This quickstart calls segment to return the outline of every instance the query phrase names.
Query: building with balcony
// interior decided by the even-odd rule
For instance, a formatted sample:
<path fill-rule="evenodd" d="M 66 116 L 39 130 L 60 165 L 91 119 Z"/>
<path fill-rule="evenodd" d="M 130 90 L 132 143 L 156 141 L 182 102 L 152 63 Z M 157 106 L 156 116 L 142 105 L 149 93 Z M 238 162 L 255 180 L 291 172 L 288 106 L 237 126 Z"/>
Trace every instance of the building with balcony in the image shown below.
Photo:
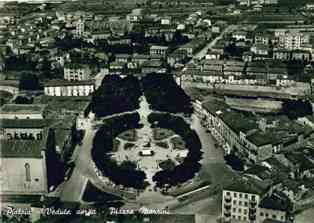
<path fill-rule="evenodd" d="M 288 222 L 290 219 L 291 206 L 292 208 L 291 202 L 287 196 L 282 193 L 277 192 L 272 190 L 269 183 L 264 181 L 258 181 L 251 178 L 243 178 L 236 181 L 227 187 L 223 190 L 222 207 L 222 218 L 224 223 L 233 222 L 264 223 L 263 222 L 268 219 L 281 222 Z"/>
<path fill-rule="evenodd" d="M 238 221 L 241 222 L 250 222 L 259 223 L 258 218 L 259 214 L 259 205 L 262 199 L 268 191 L 268 189 L 265 185 L 259 184 L 261 185 L 255 183 L 248 180 L 238 180 L 223 190 L 222 205 L 222 218 L 225 223 L 229 223 Z"/>

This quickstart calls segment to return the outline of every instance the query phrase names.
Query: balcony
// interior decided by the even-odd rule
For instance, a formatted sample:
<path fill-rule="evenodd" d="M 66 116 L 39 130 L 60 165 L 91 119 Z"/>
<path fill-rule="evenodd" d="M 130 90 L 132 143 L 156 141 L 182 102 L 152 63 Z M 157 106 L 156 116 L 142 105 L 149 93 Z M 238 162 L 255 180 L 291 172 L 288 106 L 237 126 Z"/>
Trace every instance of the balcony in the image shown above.
<path fill-rule="evenodd" d="M 232 200 L 230 196 L 226 196 L 228 197 L 225 197 L 225 202 L 227 203 L 231 203 Z"/>
<path fill-rule="evenodd" d="M 255 215 L 256 213 L 256 208 L 249 208 L 249 214 L 251 215 Z"/>
<path fill-rule="evenodd" d="M 227 212 L 224 212 L 224 217 L 226 218 L 230 218 L 231 217 L 231 213 Z"/>
<path fill-rule="evenodd" d="M 256 216 L 254 215 L 249 215 L 249 219 L 252 221 L 255 221 L 256 220 Z"/>
<path fill-rule="evenodd" d="M 250 200 L 250 203 L 251 207 L 255 207 L 257 205 L 257 201 L 255 200 Z"/>
<path fill-rule="evenodd" d="M 231 202 L 230 204 L 226 204 L 225 203 L 224 208 L 226 211 L 230 211 L 231 209 Z"/>

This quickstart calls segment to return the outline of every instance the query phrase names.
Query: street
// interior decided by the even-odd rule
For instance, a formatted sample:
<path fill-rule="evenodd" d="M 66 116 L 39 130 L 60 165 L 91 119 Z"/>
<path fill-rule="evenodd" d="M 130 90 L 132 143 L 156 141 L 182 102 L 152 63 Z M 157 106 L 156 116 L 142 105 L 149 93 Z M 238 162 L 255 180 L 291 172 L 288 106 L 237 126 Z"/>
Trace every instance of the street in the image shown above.
<path fill-rule="evenodd" d="M 224 34 L 231 32 L 237 28 L 237 26 L 235 25 L 230 25 L 227 27 L 221 32 L 219 36 L 218 36 L 207 44 L 205 47 L 195 54 L 193 58 L 189 63 L 193 61 L 193 59 L 199 59 L 204 58 L 208 50 L 212 48 L 217 42 L 218 41 L 223 38 Z"/>

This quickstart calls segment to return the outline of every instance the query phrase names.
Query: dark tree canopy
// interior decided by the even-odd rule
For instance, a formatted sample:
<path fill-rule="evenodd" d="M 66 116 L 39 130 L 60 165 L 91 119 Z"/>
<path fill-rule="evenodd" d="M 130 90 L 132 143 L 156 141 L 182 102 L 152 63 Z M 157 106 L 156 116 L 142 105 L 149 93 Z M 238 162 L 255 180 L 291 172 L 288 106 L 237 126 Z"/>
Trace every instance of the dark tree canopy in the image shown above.
<path fill-rule="evenodd" d="M 18 70 L 22 71 L 27 70 L 35 70 L 36 66 L 36 64 L 35 62 L 30 60 L 31 59 L 26 57 L 28 56 L 23 56 L 23 55 L 21 56 L 12 56 L 6 59 L 5 64 L 6 70 Z"/>
<path fill-rule="evenodd" d="M 56 148 L 56 141 L 55 130 L 53 129 L 49 129 L 45 153 L 46 157 L 47 174 L 48 180 L 48 187 L 52 186 L 53 185 L 55 186 L 59 184 L 63 181 L 65 172 L 65 166 L 61 159 L 60 155 L 57 153 Z"/>
<path fill-rule="evenodd" d="M 40 89 L 40 85 L 38 77 L 36 75 L 28 73 L 23 73 L 20 79 L 20 84 L 19 88 L 23 90 L 38 90 Z"/>
<path fill-rule="evenodd" d="M 105 121 L 103 126 L 99 129 L 95 136 L 93 144 L 92 155 L 94 161 L 98 169 L 101 170 L 103 175 L 107 177 L 117 185 L 123 185 L 127 187 L 132 187 L 138 189 L 144 189 L 146 185 L 145 181 L 146 177 L 145 173 L 142 171 L 137 169 L 136 165 L 133 163 L 128 161 L 124 162 L 120 165 L 110 158 L 110 152 L 112 152 L 113 146 L 113 141 L 116 136 L 122 132 L 134 128 L 140 127 L 138 123 L 140 119 L 138 112 L 133 114 L 127 114 L 123 116 L 113 118 Z"/>
<path fill-rule="evenodd" d="M 144 93 L 148 101 L 152 108 L 152 109 L 162 111 L 174 113 L 181 113 L 192 114 L 193 110 L 190 97 L 185 93 L 183 89 L 178 86 L 172 76 L 168 75 L 160 74 L 149 74 L 141 80 Z"/>
<path fill-rule="evenodd" d="M 295 119 L 309 115 L 313 115 L 312 105 L 311 104 L 308 100 L 304 101 L 300 99 L 298 100 L 292 100 L 284 101 L 282 105 L 282 112 L 286 115 L 291 119 Z"/>
<path fill-rule="evenodd" d="M 189 124 L 188 124 L 180 117 L 173 116 L 169 114 L 163 114 L 153 113 L 148 118 L 153 127 L 165 128 L 173 130 L 174 132 L 182 137 L 185 142 L 186 146 L 189 151 L 187 156 L 180 165 L 176 166 L 172 169 L 166 169 L 158 172 L 152 177 L 158 187 L 162 187 L 165 185 L 174 186 L 180 183 L 186 182 L 188 180 L 192 179 L 199 170 L 200 170 L 201 166 L 199 162 L 202 156 L 201 147 L 201 143 L 199 138 L 196 132 L 190 128 Z"/>
<path fill-rule="evenodd" d="M 14 101 L 14 103 L 19 104 L 32 104 L 33 102 L 33 98 L 30 98 L 22 96 L 18 96 Z"/>
<path fill-rule="evenodd" d="M 224 157 L 226 161 L 226 163 L 232 167 L 232 169 L 236 170 L 237 171 L 243 171 L 244 169 L 244 162 L 236 156 L 233 154 L 229 154 Z"/>
<path fill-rule="evenodd" d="M 91 109 L 98 117 L 101 116 L 111 115 L 111 114 L 134 110 L 139 108 L 139 97 L 142 95 L 139 83 L 136 77 L 129 76 L 123 79 L 116 75 L 105 76 L 101 86 L 94 92 L 91 104 Z"/>

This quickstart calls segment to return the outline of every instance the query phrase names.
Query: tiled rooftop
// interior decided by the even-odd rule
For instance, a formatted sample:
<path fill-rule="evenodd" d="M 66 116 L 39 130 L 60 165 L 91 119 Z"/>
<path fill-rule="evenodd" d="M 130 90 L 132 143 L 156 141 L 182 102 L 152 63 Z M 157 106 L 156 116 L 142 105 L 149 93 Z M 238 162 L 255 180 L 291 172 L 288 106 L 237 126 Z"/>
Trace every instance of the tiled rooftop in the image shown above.
<path fill-rule="evenodd" d="M 47 105 L 43 104 L 5 104 L 0 110 L 0 114 L 3 113 L 7 113 L 18 114 L 23 113 L 23 114 L 27 113 L 31 114 L 32 112 L 33 114 L 42 113 Z"/>

